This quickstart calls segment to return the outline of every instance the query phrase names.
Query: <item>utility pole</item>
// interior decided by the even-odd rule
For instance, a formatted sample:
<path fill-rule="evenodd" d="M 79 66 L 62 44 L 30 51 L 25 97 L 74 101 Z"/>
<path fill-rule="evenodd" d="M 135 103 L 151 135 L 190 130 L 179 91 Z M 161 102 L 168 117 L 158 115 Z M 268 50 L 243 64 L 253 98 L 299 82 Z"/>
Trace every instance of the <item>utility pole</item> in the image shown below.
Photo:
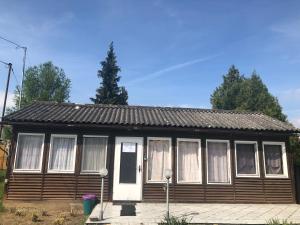
<path fill-rule="evenodd" d="M 21 106 L 22 96 L 23 88 L 23 84 L 25 72 L 25 67 L 27 52 L 27 47 L 19 45 L 19 44 L 8 39 L 1 36 L 0 35 L 0 39 L 1 39 L 11 44 L 16 46 L 16 49 L 20 49 L 20 48 L 24 50 L 23 60 L 22 77 L 22 81 L 20 89 L 22 90 L 20 90 L 19 103 L 18 107 L 20 110 Z"/>
<path fill-rule="evenodd" d="M 2 112 L 1 122 L 2 122 L 4 117 L 6 108 L 7 96 L 9 87 L 10 77 L 12 69 L 12 65 L 13 64 L 9 63 L 7 64 L 9 68 L 8 70 L 8 74 L 6 86 L 4 101 Z M 0 127 L 0 140 L 2 136 L 3 123 Z"/>
<path fill-rule="evenodd" d="M 23 61 L 22 76 L 21 87 L 19 99 L 19 103 L 18 107 L 19 109 L 21 108 L 21 104 L 23 91 L 23 85 L 25 73 L 25 67 L 26 59 L 27 51 L 27 47 L 19 47 L 22 48 L 24 51 Z"/>

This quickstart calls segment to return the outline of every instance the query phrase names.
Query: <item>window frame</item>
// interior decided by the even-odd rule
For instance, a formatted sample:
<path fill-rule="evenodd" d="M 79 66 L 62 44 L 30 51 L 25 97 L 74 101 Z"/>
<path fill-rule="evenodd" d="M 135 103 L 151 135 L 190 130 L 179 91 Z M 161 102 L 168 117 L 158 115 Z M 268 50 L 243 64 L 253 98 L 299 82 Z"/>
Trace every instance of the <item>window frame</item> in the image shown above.
<path fill-rule="evenodd" d="M 241 178 L 252 178 L 254 177 L 259 178 L 260 176 L 259 156 L 258 149 L 258 142 L 256 141 L 244 141 L 238 140 L 234 142 L 235 144 L 235 167 L 236 177 Z M 238 173 L 237 162 L 237 144 L 254 144 L 255 146 L 255 163 L 256 173 L 254 174 L 242 174 Z"/>
<path fill-rule="evenodd" d="M 169 141 L 169 147 L 170 159 L 169 157 L 170 169 L 172 170 L 172 174 L 173 174 L 170 180 L 170 182 L 171 184 L 174 176 L 174 174 L 172 162 L 172 138 L 170 137 L 147 137 L 147 162 L 146 179 L 146 183 L 164 183 L 166 182 L 165 179 L 161 180 L 162 181 L 157 181 L 149 180 L 148 167 L 149 169 L 149 142 L 152 140 L 165 140 Z"/>
<path fill-rule="evenodd" d="M 287 161 L 286 146 L 285 142 L 280 142 L 268 141 L 264 141 L 262 142 L 263 150 L 263 158 L 264 172 L 265 178 L 289 178 L 288 168 Z M 283 173 L 284 174 L 268 174 L 266 173 L 265 156 L 265 145 L 277 145 L 281 146 L 282 159 Z"/>
<path fill-rule="evenodd" d="M 176 182 L 179 184 L 202 184 L 202 158 L 201 139 L 189 138 L 177 138 L 176 141 Z M 198 148 L 198 153 L 199 171 L 199 181 L 180 181 L 178 180 L 179 164 L 178 158 L 179 146 L 179 142 L 197 142 L 199 147 Z"/>
<path fill-rule="evenodd" d="M 81 161 L 80 170 L 80 174 L 91 174 L 100 175 L 100 171 L 90 171 L 84 170 L 82 169 L 83 163 L 84 146 L 84 142 L 85 138 L 84 140 L 85 137 L 90 138 L 88 137 L 101 138 L 107 138 L 107 141 L 105 151 L 105 160 L 104 165 L 106 169 L 107 165 L 107 156 L 108 144 L 108 140 L 109 136 L 101 135 L 83 135 L 82 138 L 83 139 L 82 142 L 82 146 Z"/>
<path fill-rule="evenodd" d="M 206 181 L 208 185 L 232 185 L 232 179 L 231 156 L 230 140 L 214 139 L 206 139 L 206 147 L 205 145 L 206 151 Z M 226 143 L 227 145 L 227 154 L 228 172 L 229 182 L 227 183 L 212 183 L 208 181 L 208 142 L 222 143 Z"/>
<path fill-rule="evenodd" d="M 45 134 L 46 133 L 27 133 L 22 132 L 18 133 L 16 149 L 14 158 L 14 162 L 13 173 L 42 173 L 43 158 L 44 152 Z M 40 161 L 39 165 L 39 169 L 16 169 L 16 161 L 18 153 L 19 139 L 19 137 L 22 135 L 27 135 L 38 136 L 42 136 L 43 140 L 42 143 Z"/>
<path fill-rule="evenodd" d="M 75 173 L 76 160 L 77 146 L 77 135 L 75 134 L 51 134 L 49 150 L 48 165 L 47 169 L 47 173 L 68 174 Z M 74 150 L 74 156 L 72 164 L 73 169 L 71 170 L 56 170 L 50 169 L 50 162 L 53 151 L 52 146 L 53 148 L 53 139 L 54 137 L 58 137 L 73 138 L 75 139 Z"/>

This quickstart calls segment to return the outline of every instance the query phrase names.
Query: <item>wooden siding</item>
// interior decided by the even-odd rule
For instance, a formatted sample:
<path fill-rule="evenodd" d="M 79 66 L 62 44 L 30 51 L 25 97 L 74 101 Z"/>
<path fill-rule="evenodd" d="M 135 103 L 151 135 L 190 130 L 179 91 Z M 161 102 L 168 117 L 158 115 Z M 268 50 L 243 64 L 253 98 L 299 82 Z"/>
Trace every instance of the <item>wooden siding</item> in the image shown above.
<path fill-rule="evenodd" d="M 14 136 L 11 148 L 11 154 L 9 158 L 10 167 L 8 171 L 9 182 L 7 186 L 7 199 L 80 199 L 84 193 L 95 193 L 100 197 L 101 181 L 99 175 L 85 174 L 80 174 L 81 162 L 82 134 L 88 134 L 109 135 L 107 158 L 107 167 L 109 171 L 109 175 L 105 178 L 104 193 L 105 200 L 112 200 L 114 149 L 114 141 L 116 136 L 131 136 L 144 137 L 144 158 L 146 157 L 147 149 L 147 137 L 172 137 L 172 165 L 174 174 L 172 182 L 170 185 L 170 202 L 205 203 L 295 203 L 294 179 L 293 170 L 291 169 L 292 159 L 288 144 L 286 135 L 278 135 L 263 133 L 233 132 L 219 132 L 213 133 L 197 132 L 193 131 L 189 132 L 183 132 L 172 130 L 168 132 L 159 130 L 146 131 L 136 130 L 119 130 L 109 129 L 101 130 L 94 128 L 88 129 L 70 128 L 72 129 L 52 127 L 46 128 L 30 127 L 14 128 Z M 37 132 L 46 133 L 44 155 L 42 172 L 37 174 L 21 173 L 13 173 L 12 168 L 14 157 L 17 132 Z M 201 138 L 202 168 L 202 184 L 176 184 L 176 138 Z M 206 183 L 206 165 L 205 156 L 206 139 L 219 139 L 230 140 L 231 162 L 231 184 L 225 185 L 212 185 Z M 78 138 L 77 142 L 76 163 L 75 173 L 71 174 L 51 174 L 47 173 L 47 169 L 50 137 L 51 133 L 77 134 Z M 234 140 L 253 140 L 258 141 L 260 172 L 260 178 L 237 178 L 235 175 Z M 286 142 L 288 161 L 289 178 L 264 178 L 262 150 L 262 141 L 282 141 Z M 165 202 L 165 194 L 164 183 L 146 183 L 147 160 L 144 161 L 143 201 L 148 202 Z"/>

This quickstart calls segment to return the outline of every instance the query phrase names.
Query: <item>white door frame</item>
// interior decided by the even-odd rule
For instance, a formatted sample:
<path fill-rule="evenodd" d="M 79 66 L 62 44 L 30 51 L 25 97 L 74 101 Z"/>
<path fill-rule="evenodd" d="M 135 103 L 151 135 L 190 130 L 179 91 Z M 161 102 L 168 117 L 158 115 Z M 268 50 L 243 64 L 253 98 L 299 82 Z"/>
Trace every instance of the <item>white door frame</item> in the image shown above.
<path fill-rule="evenodd" d="M 143 141 L 143 137 L 115 137 L 114 161 L 114 165 L 113 186 L 113 198 L 112 196 L 113 201 L 142 201 L 143 181 Z M 137 143 L 136 152 L 137 156 L 136 171 L 136 184 L 128 183 L 119 183 L 120 178 L 121 148 L 121 144 L 125 142 L 130 142 Z"/>

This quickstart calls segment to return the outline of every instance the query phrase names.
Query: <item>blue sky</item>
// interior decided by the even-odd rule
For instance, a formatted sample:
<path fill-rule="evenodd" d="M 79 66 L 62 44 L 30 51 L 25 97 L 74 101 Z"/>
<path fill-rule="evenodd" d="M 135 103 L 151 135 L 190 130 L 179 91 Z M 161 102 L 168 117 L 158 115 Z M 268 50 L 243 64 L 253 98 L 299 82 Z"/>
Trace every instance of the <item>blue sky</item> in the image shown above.
<path fill-rule="evenodd" d="M 90 103 L 89 98 L 93 96 L 98 85 L 97 71 L 100 67 L 99 62 L 104 59 L 110 41 L 114 42 L 122 77 L 120 85 L 125 85 L 129 93 L 129 103 L 139 105 L 154 105 L 210 108 L 210 94 L 222 81 L 222 75 L 226 73 L 230 65 L 234 64 L 246 77 L 256 70 L 268 87 L 271 93 L 278 97 L 281 104 L 290 121 L 300 128 L 300 1 L 263 0 L 241 1 L 219 0 L 195 1 L 130 0 L 88 1 L 0 1 L 0 35 L 19 43 L 28 47 L 28 57 L 27 66 L 35 65 L 50 60 L 63 69 L 72 82 L 71 101 L 79 103 Z M 13 63 L 16 77 L 12 78 L 9 99 L 10 106 L 14 87 L 21 79 L 21 69 L 22 51 L 0 40 L 0 59 Z M 6 68 L 0 64 L 0 98 L 3 99 Z"/>

